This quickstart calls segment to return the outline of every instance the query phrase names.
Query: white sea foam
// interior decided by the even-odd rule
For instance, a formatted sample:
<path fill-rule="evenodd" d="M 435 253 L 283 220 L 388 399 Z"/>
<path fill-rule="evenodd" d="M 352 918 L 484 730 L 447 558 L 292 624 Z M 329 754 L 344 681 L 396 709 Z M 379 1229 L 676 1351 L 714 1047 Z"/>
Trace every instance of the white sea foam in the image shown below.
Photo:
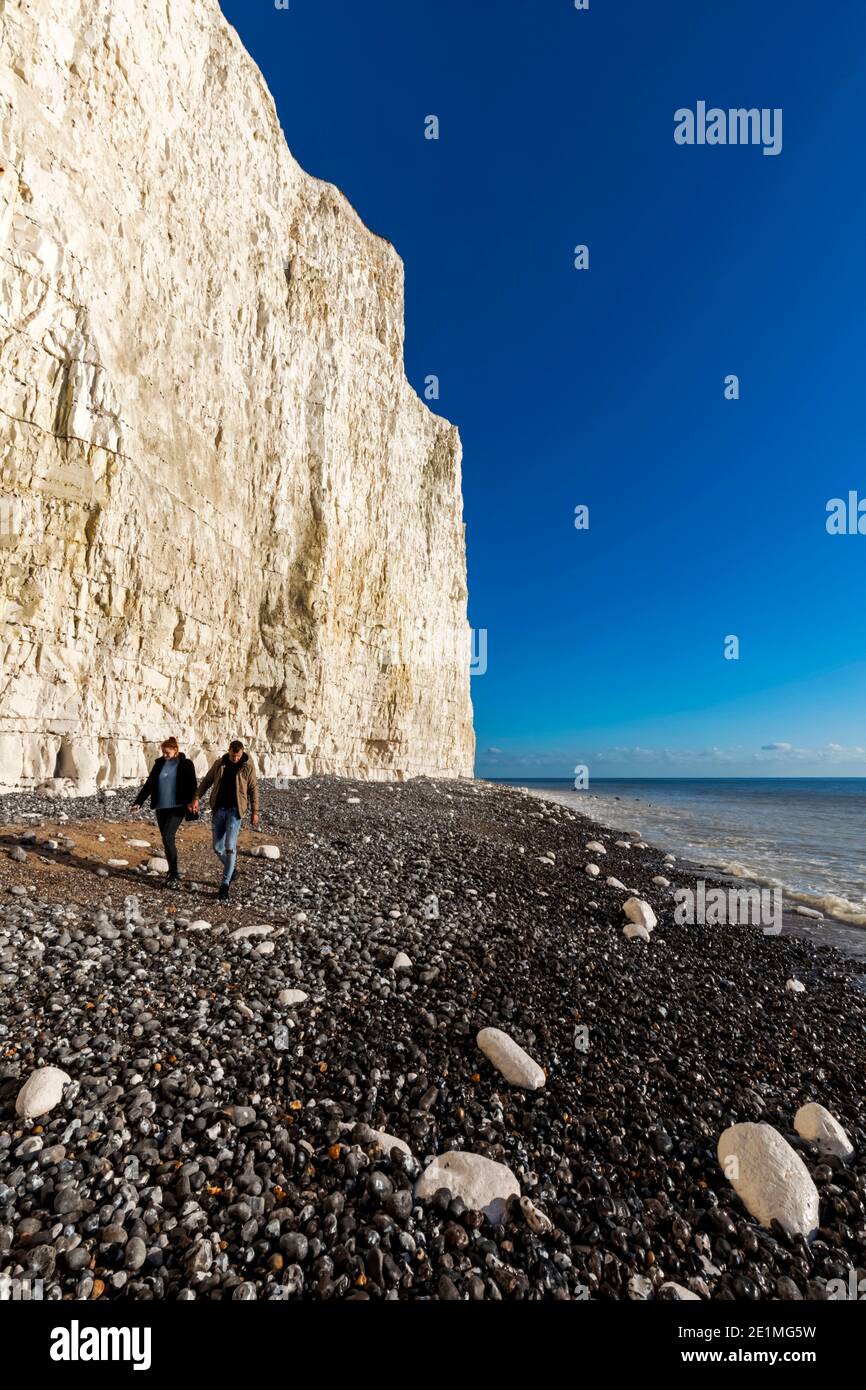
<path fill-rule="evenodd" d="M 643 783 L 638 797 L 622 785 L 616 792 L 578 792 L 568 786 L 528 786 L 533 793 L 616 829 L 626 825 L 633 831 L 641 830 L 646 841 L 687 861 L 763 886 L 782 889 L 786 903 L 805 905 L 846 926 L 866 927 L 866 885 L 862 877 L 862 799 L 843 799 L 830 807 L 820 795 L 810 795 L 807 803 L 787 801 L 785 788 L 775 789 L 759 805 L 753 792 L 738 799 L 731 784 L 718 792 L 713 787 L 700 798 L 686 790 L 684 804 L 667 804 L 668 790 Z"/>
<path fill-rule="evenodd" d="M 777 878 L 766 875 L 761 871 L 737 861 L 721 862 L 717 866 L 722 872 L 766 886 L 783 888 L 785 902 L 798 903 L 820 911 L 837 921 L 856 926 L 866 926 L 866 905 L 855 903 L 841 896 L 831 893 L 822 894 L 793 889 Z"/>

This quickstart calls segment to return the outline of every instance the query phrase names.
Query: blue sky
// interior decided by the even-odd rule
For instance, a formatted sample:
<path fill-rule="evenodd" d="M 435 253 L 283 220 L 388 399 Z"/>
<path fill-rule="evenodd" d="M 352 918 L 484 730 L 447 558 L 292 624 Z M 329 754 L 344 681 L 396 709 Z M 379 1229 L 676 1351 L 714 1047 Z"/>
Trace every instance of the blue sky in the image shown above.
<path fill-rule="evenodd" d="M 581 762 L 595 775 L 866 774 L 866 535 L 828 536 L 826 503 L 853 490 L 866 499 L 864 454 L 866 18 L 863 0 L 726 0 L 592 0 L 584 13 L 569 0 L 296 0 L 283 12 L 269 0 L 222 0 L 223 10 L 266 75 L 293 155 L 308 171 L 341 187 L 370 227 L 393 242 L 406 264 L 406 373 L 420 394 L 430 373 L 441 378 L 438 412 L 458 424 L 463 440 L 471 623 L 488 634 L 488 670 L 472 679 L 480 775 L 566 775 Z M 702 100 L 715 107 L 782 108 L 783 148 L 774 158 L 755 146 L 680 146 L 674 142 L 674 112 Z M 577 244 L 589 245 L 589 270 L 573 268 Z M 740 377 L 740 400 L 725 400 L 725 377 Z M 740 638 L 740 660 L 724 659 L 726 636 Z M 589 530 L 575 530 L 574 508 L 589 506 Z M 428 115 L 440 120 L 439 141 L 423 138 Z"/>

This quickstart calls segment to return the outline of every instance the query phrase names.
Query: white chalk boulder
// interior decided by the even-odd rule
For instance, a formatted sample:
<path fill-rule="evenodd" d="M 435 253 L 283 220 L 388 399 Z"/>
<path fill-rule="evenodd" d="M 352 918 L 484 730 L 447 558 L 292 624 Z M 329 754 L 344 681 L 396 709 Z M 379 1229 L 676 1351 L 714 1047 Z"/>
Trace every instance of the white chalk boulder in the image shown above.
<path fill-rule="evenodd" d="M 65 1071 L 53 1066 L 46 1066 L 34 1070 L 18 1093 L 15 1108 L 18 1115 L 25 1119 L 37 1118 L 47 1114 L 61 1102 L 64 1086 L 70 1083 L 71 1078 Z"/>
<path fill-rule="evenodd" d="M 278 993 L 277 1002 L 282 1006 L 289 1007 L 306 1002 L 308 998 L 308 994 L 301 990 L 295 989 L 283 989 Z"/>
<path fill-rule="evenodd" d="M 439 1189 L 446 1188 L 456 1197 L 460 1197 L 469 1208 L 482 1211 L 493 1224 L 500 1224 L 504 1218 L 508 1198 L 520 1195 L 519 1182 L 507 1166 L 476 1154 L 453 1151 L 439 1156 L 430 1163 L 416 1183 L 415 1194 L 419 1199 L 431 1199 Z"/>
<path fill-rule="evenodd" d="M 651 940 L 651 935 L 649 930 L 643 926 L 629 923 L 623 928 L 623 932 L 627 939 L 632 940 L 639 939 L 648 942 Z"/>
<path fill-rule="evenodd" d="M 392 1149 L 396 1148 L 408 1155 L 412 1154 L 411 1149 L 405 1141 L 388 1133 L 374 1129 L 370 1129 L 370 1139 L 366 1141 L 364 1147 L 375 1144 L 386 1154 L 390 1154 Z M 349 1133 L 356 1128 L 355 1123 L 344 1123 L 339 1126 L 342 1133 Z"/>
<path fill-rule="evenodd" d="M 603 855 L 606 854 L 606 848 L 600 841 L 590 841 L 585 846 L 586 850 L 590 852 Z"/>
<path fill-rule="evenodd" d="M 600 876 L 600 870 L 599 866 L 593 863 L 587 863 L 585 866 L 585 871 L 587 875 L 594 878 Z"/>
<path fill-rule="evenodd" d="M 268 844 L 258 846 L 255 852 L 256 856 L 276 861 L 280 859 L 280 851 L 279 846 Z"/>
<path fill-rule="evenodd" d="M 802 1137 L 816 1144 L 822 1153 L 834 1155 L 847 1162 L 854 1156 L 853 1145 L 841 1125 L 825 1107 L 816 1103 L 808 1103 L 800 1108 L 795 1115 L 794 1124 L 795 1131 Z"/>
<path fill-rule="evenodd" d="M 530 1057 L 510 1036 L 498 1028 L 485 1028 L 478 1033 L 476 1041 L 479 1048 L 492 1064 L 509 1083 L 522 1089 L 531 1090 L 543 1087 L 545 1083 L 545 1074 L 541 1066 Z"/>
<path fill-rule="evenodd" d="M 621 891 L 628 891 L 625 885 L 618 879 L 614 877 L 608 877 L 606 880 L 607 885 Z"/>
<path fill-rule="evenodd" d="M 273 925 L 246 925 L 238 928 L 230 933 L 230 940 L 237 941 L 253 938 L 260 938 L 269 936 L 274 930 Z"/>
<path fill-rule="evenodd" d="M 739 1123 L 725 1130 L 718 1141 L 718 1159 L 723 1171 L 751 1216 L 768 1230 L 774 1218 L 791 1235 L 801 1235 L 808 1239 L 814 1236 L 819 1224 L 819 1194 L 804 1162 L 778 1131 L 767 1123 Z"/>
<path fill-rule="evenodd" d="M 148 859 L 147 866 L 148 871 L 161 874 L 167 874 L 169 867 L 168 862 L 164 857 L 154 856 Z"/>
<path fill-rule="evenodd" d="M 672 1280 L 662 1284 L 659 1291 L 660 1296 L 672 1301 L 701 1301 L 700 1296 Z"/>
<path fill-rule="evenodd" d="M 786 990 L 789 992 L 798 993 L 805 992 L 806 988 L 805 984 L 802 981 L 792 978 L 786 982 Z"/>
<path fill-rule="evenodd" d="M 636 925 L 644 927 L 650 932 L 657 924 L 657 918 L 651 906 L 645 901 L 636 897 L 630 897 L 623 905 L 623 910 L 629 921 Z"/>
<path fill-rule="evenodd" d="M 412 970 L 412 962 L 409 956 L 403 952 L 398 952 L 395 956 L 392 963 L 392 968 L 397 972 L 405 972 Z"/>

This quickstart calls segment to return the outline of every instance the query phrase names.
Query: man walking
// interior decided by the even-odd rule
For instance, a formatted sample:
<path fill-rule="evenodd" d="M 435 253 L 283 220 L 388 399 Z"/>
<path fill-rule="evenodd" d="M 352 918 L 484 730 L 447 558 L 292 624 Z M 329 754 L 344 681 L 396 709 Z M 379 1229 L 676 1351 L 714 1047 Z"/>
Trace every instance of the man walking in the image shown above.
<path fill-rule="evenodd" d="M 252 812 L 251 822 L 254 829 L 259 824 L 259 798 L 256 767 L 241 741 L 236 739 L 230 743 L 228 753 L 215 761 L 200 784 L 192 809 L 197 813 L 199 800 L 210 790 L 210 804 L 212 815 L 213 848 L 223 865 L 224 874 L 217 898 L 223 902 L 229 900 L 229 887 L 236 874 L 237 842 L 242 822 L 249 806 Z"/>

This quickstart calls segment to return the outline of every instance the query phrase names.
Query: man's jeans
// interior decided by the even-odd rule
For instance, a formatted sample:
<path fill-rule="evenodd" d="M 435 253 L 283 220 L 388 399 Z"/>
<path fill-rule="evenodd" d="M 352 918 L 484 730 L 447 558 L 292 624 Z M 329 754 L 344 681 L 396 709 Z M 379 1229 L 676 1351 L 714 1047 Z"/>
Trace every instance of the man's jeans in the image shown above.
<path fill-rule="evenodd" d="M 228 885 L 234 872 L 237 855 L 237 842 L 242 822 L 239 812 L 234 808 L 219 807 L 214 811 L 212 821 L 213 847 L 224 867 L 223 885 Z"/>

